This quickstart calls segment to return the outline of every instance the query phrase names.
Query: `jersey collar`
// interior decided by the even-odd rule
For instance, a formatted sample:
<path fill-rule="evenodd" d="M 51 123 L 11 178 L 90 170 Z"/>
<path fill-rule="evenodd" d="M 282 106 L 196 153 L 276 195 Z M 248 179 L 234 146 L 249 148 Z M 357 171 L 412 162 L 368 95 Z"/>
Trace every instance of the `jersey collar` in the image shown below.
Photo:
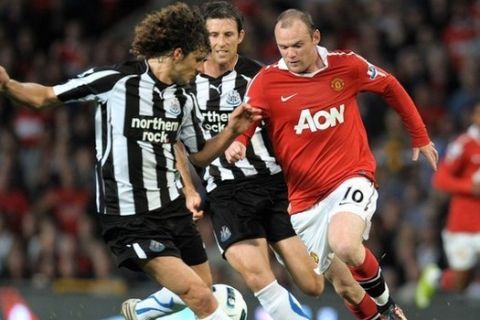
<path fill-rule="evenodd" d="M 478 141 L 480 141 L 480 128 L 478 126 L 472 125 L 468 128 L 467 132 L 469 136 L 470 135 L 473 138 Z"/>
<path fill-rule="evenodd" d="M 293 72 L 289 71 L 291 73 L 298 76 L 303 77 L 312 77 L 316 75 L 318 73 L 324 70 L 328 67 L 328 62 L 327 55 L 328 57 L 328 52 L 326 48 L 321 46 L 317 46 L 317 51 L 324 65 L 324 67 L 320 69 L 310 73 L 306 73 L 300 74 Z M 281 58 L 278 63 L 278 68 L 281 70 L 286 70 L 288 71 L 288 68 L 283 58 Z"/>

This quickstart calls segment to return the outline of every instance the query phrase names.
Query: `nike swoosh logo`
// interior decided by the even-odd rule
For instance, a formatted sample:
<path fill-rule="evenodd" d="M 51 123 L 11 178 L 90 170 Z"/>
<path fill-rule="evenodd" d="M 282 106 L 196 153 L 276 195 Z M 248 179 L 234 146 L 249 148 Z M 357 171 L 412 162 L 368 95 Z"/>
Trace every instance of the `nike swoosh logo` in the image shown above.
<path fill-rule="evenodd" d="M 158 300 L 159 305 L 163 307 L 168 309 L 172 309 L 174 305 L 174 303 L 173 299 L 172 297 L 168 303 L 162 303 L 159 301 Z"/>
<path fill-rule="evenodd" d="M 289 100 L 298 94 L 299 93 L 294 93 L 296 94 L 293 94 L 289 96 L 282 96 L 280 97 L 282 102 L 285 102 Z"/>

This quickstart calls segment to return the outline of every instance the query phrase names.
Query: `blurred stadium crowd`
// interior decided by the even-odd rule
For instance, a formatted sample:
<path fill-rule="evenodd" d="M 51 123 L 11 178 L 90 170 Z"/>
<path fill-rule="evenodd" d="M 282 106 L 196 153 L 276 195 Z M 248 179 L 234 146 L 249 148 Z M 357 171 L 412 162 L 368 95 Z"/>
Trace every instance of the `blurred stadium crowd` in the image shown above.
<path fill-rule="evenodd" d="M 47 285 L 54 279 L 72 277 L 100 279 L 119 277 L 119 272 L 99 235 L 95 214 L 94 145 L 93 104 L 74 104 L 40 113 L 15 104 L 0 96 L 0 280 L 25 280 L 39 286 Z M 395 75 L 406 88 L 414 99 L 442 156 L 447 143 L 468 124 L 468 111 L 480 97 L 480 0 L 298 0 L 294 1 L 234 0 L 246 17 L 246 39 L 241 47 L 241 53 L 267 63 L 277 60 L 278 56 L 272 29 L 277 15 L 285 9 L 292 7 L 308 10 L 322 33 L 321 45 L 331 49 L 351 49 Z M 0 5 L 0 64 L 6 67 L 13 79 L 53 85 L 92 66 L 113 64 L 129 58 L 130 30 L 124 25 L 137 22 L 146 11 L 162 5 L 163 1 L 131 0 L 1 0 Z M 380 260 L 392 290 L 408 287 L 416 281 L 423 266 L 429 262 L 445 263 L 440 239 L 448 198 L 432 189 L 430 182 L 432 171 L 425 162 L 411 162 L 411 148 L 398 117 L 377 97 L 365 94 L 360 100 L 365 122 L 378 163 L 379 202 L 369 245 Z M 200 226 L 209 251 L 216 282 L 232 283 L 242 290 L 243 284 L 221 260 L 207 221 L 201 221 Z M 288 285 L 288 276 L 278 267 L 279 279 Z M 126 279 L 139 280 L 133 274 Z"/>

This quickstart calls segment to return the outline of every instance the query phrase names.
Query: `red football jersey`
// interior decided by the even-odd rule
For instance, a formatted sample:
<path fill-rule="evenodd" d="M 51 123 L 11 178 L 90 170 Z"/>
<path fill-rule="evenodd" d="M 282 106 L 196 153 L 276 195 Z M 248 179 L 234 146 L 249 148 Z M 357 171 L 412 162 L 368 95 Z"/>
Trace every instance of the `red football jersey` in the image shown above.
<path fill-rule="evenodd" d="M 322 69 L 310 74 L 297 74 L 289 72 L 283 60 L 263 68 L 251 82 L 246 95 L 246 101 L 253 106 L 262 109 L 270 138 L 273 144 L 276 156 L 282 167 L 287 182 L 292 214 L 306 210 L 330 193 L 334 188 L 347 178 L 358 175 L 364 175 L 374 180 L 375 161 L 368 144 L 367 137 L 356 99 L 357 94 L 363 91 L 373 92 L 382 95 L 386 100 L 399 114 L 412 139 L 412 144 L 416 147 L 427 145 L 430 141 L 424 124 L 412 100 L 395 78 L 383 70 L 369 63 L 365 59 L 350 51 L 342 51 L 328 52 L 324 47 L 318 47 L 318 52 L 325 65 Z M 245 144 L 256 128 L 253 128 L 237 139 Z"/>
<path fill-rule="evenodd" d="M 435 188 L 452 194 L 446 228 L 447 230 L 455 232 L 480 232 L 480 196 L 473 196 L 472 189 L 474 179 L 480 183 L 480 130 L 472 125 L 467 132 L 459 137 L 448 146 L 446 157 L 440 164 L 438 170 L 434 176 L 433 183 Z"/>

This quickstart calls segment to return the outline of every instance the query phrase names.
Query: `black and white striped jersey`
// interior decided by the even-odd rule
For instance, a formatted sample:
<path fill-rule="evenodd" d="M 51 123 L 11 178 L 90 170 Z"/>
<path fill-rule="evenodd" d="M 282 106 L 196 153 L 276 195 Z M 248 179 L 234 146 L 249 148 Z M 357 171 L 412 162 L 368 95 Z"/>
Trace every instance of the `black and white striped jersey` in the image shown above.
<path fill-rule="evenodd" d="M 203 117 L 203 127 L 206 134 L 205 138 L 209 139 L 219 133 L 227 124 L 229 116 L 233 109 L 242 103 L 247 87 L 250 81 L 260 69 L 261 65 L 250 59 L 240 56 L 234 69 L 217 78 L 214 78 L 204 74 L 198 74 L 192 84 L 192 90 L 197 98 L 198 104 Z M 259 125 L 247 149 L 246 158 L 234 164 L 229 164 L 223 155 L 212 162 L 205 170 L 203 177 L 207 184 L 206 188 L 209 193 L 222 181 L 242 178 L 257 175 L 271 175 L 281 171 L 280 167 L 274 158 L 273 149 L 268 139 L 266 131 Z"/>
<path fill-rule="evenodd" d="M 146 61 L 132 61 L 116 66 L 91 69 L 65 83 L 54 87 L 54 91 L 60 101 L 66 102 L 74 100 L 84 101 L 96 99 L 97 105 L 95 116 L 97 207 L 100 213 L 112 215 L 130 215 L 139 214 L 163 207 L 180 196 L 182 187 L 176 165 L 176 161 L 173 146 L 177 139 L 181 140 L 190 152 L 195 152 L 202 148 L 205 141 L 195 97 L 175 85 L 168 86 L 158 80 L 153 74 Z"/>

